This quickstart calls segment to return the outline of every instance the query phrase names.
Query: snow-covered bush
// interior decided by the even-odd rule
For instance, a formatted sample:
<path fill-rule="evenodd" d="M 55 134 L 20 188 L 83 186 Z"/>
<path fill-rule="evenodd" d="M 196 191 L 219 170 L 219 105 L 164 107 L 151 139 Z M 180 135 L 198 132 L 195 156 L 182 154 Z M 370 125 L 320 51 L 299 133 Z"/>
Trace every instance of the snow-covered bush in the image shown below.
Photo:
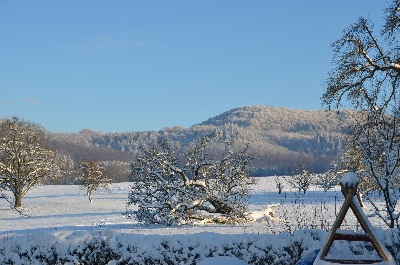
<path fill-rule="evenodd" d="M 100 265 L 149 264 L 178 264 L 193 265 L 208 257 L 223 256 L 230 256 L 239 258 L 248 264 L 259 265 L 263 264 L 280 265 L 294 264 L 309 251 L 321 248 L 328 233 L 321 230 L 305 230 L 297 230 L 292 233 L 285 232 L 277 235 L 265 234 L 223 234 L 206 232 L 186 235 L 150 235 L 128 234 L 108 230 L 100 231 L 58 231 L 17 237 L 0 245 L 0 264 L 62 264 L 71 265 L 96 264 Z M 379 230 L 380 237 L 397 262 L 400 262 L 400 254 L 398 250 L 400 246 L 400 233 L 398 229 Z M 361 251 L 360 243 L 356 243 L 352 248 L 357 251 Z"/>
<path fill-rule="evenodd" d="M 132 183 L 128 205 L 136 205 L 138 209 L 127 212 L 128 216 L 132 216 L 139 221 L 151 223 L 173 224 L 177 223 L 182 224 L 192 223 L 196 221 L 220 223 L 233 223 L 245 221 L 247 217 L 245 213 L 248 203 L 247 197 L 249 187 L 254 181 L 248 174 L 249 163 L 253 159 L 251 155 L 247 154 L 247 148 L 237 152 L 231 151 L 231 142 L 225 141 L 225 154 L 221 155 L 220 159 L 209 157 L 207 150 L 210 144 L 215 142 L 221 134 L 218 130 L 216 133 L 203 137 L 194 144 L 189 152 L 185 153 L 182 157 L 178 157 L 167 141 L 161 142 L 151 148 L 143 150 L 132 166 Z"/>

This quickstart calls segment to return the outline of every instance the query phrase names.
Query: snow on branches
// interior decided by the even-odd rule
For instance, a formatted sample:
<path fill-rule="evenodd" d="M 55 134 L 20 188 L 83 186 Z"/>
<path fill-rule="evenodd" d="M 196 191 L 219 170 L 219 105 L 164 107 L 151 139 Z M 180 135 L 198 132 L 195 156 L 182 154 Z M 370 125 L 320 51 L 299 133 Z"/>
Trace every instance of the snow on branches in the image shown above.
<path fill-rule="evenodd" d="M 14 207 L 18 208 L 22 206 L 22 198 L 33 186 L 40 185 L 45 181 L 50 179 L 54 179 L 61 175 L 63 170 L 63 157 L 47 147 L 45 141 L 45 133 L 43 128 L 37 124 L 25 121 L 17 117 L 12 117 L 1 121 L 0 126 L 0 190 L 6 190 L 11 191 L 14 197 Z"/>
<path fill-rule="evenodd" d="M 139 221 L 150 223 L 173 224 L 190 224 L 197 221 L 221 223 L 234 223 L 246 221 L 247 198 L 249 185 L 255 182 L 248 175 L 249 164 L 253 157 L 247 153 L 247 147 L 237 152 L 231 151 L 231 141 L 224 141 L 225 152 L 220 159 L 209 157 L 207 150 L 212 143 L 216 143 L 221 133 L 218 131 L 210 135 L 202 137 L 194 144 L 190 150 L 178 158 L 167 141 L 161 141 L 156 145 L 148 149 L 143 150 L 137 159 L 132 165 L 132 178 L 133 184 L 129 196 L 128 207 L 135 204 L 137 209 L 127 212 L 128 216 L 133 216 Z"/>
<path fill-rule="evenodd" d="M 366 195 L 370 192 L 378 191 L 384 199 L 385 207 L 375 206 L 373 199 L 369 199 L 375 208 L 376 212 L 389 227 L 399 227 L 400 210 L 397 203 L 400 197 L 399 184 L 400 162 L 400 99 L 400 69 L 399 36 L 398 31 L 400 24 L 399 12 L 400 8 L 400 0 L 393 0 L 387 9 L 384 24 L 380 31 L 376 32 L 372 22 L 365 18 L 361 18 L 345 30 L 343 36 L 332 45 L 334 56 L 333 60 L 335 67 L 330 71 L 326 86 L 326 90 L 322 97 L 323 102 L 329 108 L 333 107 L 339 110 L 344 107 L 354 109 L 346 129 L 348 131 L 346 159 L 348 163 L 340 170 L 358 170 L 361 183 L 360 188 Z"/>
<path fill-rule="evenodd" d="M 79 165 L 78 172 L 76 179 L 84 189 L 86 189 L 89 201 L 92 202 L 92 192 L 96 190 L 101 187 L 106 188 L 111 181 L 111 179 L 103 175 L 105 168 L 98 162 L 92 161 L 88 161 L 82 160 Z"/>

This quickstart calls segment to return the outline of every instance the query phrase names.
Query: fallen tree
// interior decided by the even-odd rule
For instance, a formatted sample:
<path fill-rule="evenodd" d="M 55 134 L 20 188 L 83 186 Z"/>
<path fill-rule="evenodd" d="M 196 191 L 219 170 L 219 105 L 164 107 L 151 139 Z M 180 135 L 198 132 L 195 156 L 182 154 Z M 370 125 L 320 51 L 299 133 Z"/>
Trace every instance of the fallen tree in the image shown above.
<path fill-rule="evenodd" d="M 132 179 L 133 183 L 129 196 L 128 206 L 136 205 L 138 209 L 128 212 L 128 216 L 147 223 L 178 224 L 187 224 L 196 221 L 231 223 L 243 222 L 247 219 L 246 215 L 248 188 L 254 181 L 248 174 L 249 164 L 253 157 L 247 153 L 247 147 L 237 152 L 231 150 L 231 141 L 225 141 L 225 153 L 218 159 L 208 157 L 207 150 L 211 143 L 215 143 L 220 136 L 220 131 L 199 139 L 192 147 L 190 151 L 178 158 L 167 141 L 161 141 L 154 147 L 144 150 L 132 165 Z"/>

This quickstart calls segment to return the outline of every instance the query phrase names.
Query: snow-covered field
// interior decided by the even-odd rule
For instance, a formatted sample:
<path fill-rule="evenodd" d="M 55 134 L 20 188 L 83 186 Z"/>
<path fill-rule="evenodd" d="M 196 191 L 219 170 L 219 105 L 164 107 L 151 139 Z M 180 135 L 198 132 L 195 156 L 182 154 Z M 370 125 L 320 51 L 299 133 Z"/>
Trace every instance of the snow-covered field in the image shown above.
<path fill-rule="evenodd" d="M 102 190 L 93 194 L 93 203 L 89 203 L 86 193 L 77 186 L 41 186 L 33 188 L 23 199 L 24 213 L 28 216 L 21 216 L 10 208 L 4 200 L 0 200 L 0 264 L 198 264 L 209 264 L 210 257 L 221 256 L 235 256 L 246 264 L 293 264 L 308 252 L 320 248 L 342 204 L 344 199 L 338 187 L 327 192 L 314 187 L 305 194 L 299 194 L 286 184 L 282 194 L 278 194 L 273 177 L 258 178 L 258 182 L 251 190 L 249 209 L 255 221 L 244 225 L 211 225 L 171 227 L 141 224 L 124 216 L 130 183 L 120 183 L 112 184 L 109 190 Z M 400 240 L 399 230 L 388 230 L 378 218 L 371 216 L 370 221 L 377 229 L 382 241 L 395 253 L 399 252 Z M 361 229 L 350 211 L 341 229 L 357 230 Z M 367 203 L 365 210 L 367 215 L 372 215 L 372 208 Z M 223 258 L 214 260 L 219 264 L 224 264 Z M 226 264 L 234 265 L 233 261 L 226 258 Z M 355 245 L 349 248 L 361 248 Z M 339 247 L 342 252 L 344 247 Z"/>

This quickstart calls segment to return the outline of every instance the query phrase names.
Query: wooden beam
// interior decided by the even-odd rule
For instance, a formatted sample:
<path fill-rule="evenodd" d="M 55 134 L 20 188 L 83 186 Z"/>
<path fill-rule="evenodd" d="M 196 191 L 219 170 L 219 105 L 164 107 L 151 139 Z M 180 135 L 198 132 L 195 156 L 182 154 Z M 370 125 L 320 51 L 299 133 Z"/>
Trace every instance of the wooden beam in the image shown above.
<path fill-rule="evenodd" d="M 333 241 L 334 240 L 341 240 L 352 241 L 356 241 L 373 242 L 368 234 L 351 234 L 335 233 Z"/>
<path fill-rule="evenodd" d="M 358 182 L 350 187 L 340 182 L 342 192 L 345 198 L 345 200 L 343 204 L 328 236 L 324 246 L 321 250 L 319 258 L 326 261 L 341 264 L 371 264 L 390 260 L 390 253 L 386 251 L 375 234 L 371 225 L 358 204 L 358 202 L 355 197 L 357 194 Z M 327 259 L 326 257 L 332 245 L 334 240 L 359 241 L 371 242 L 374 248 L 381 259 L 382 260 L 357 260 Z M 338 231 L 347 213 L 349 208 L 352 210 L 357 220 L 360 224 L 365 233 L 366 234 L 355 233 L 357 234 L 346 233 L 342 233 Z"/>
<path fill-rule="evenodd" d="M 342 223 L 346 215 L 351 203 L 356 190 L 358 186 L 358 182 L 357 185 L 349 190 L 346 190 L 345 200 L 343 204 L 329 234 L 325 244 L 321 252 L 320 258 L 324 260 L 326 256 L 333 243 L 336 232 Z M 342 186 L 342 193 L 343 191 L 343 187 L 345 186 Z"/>
<path fill-rule="evenodd" d="M 326 261 L 338 264 L 370 264 L 379 263 L 383 261 L 384 260 L 347 260 L 329 259 L 323 259 Z"/>

